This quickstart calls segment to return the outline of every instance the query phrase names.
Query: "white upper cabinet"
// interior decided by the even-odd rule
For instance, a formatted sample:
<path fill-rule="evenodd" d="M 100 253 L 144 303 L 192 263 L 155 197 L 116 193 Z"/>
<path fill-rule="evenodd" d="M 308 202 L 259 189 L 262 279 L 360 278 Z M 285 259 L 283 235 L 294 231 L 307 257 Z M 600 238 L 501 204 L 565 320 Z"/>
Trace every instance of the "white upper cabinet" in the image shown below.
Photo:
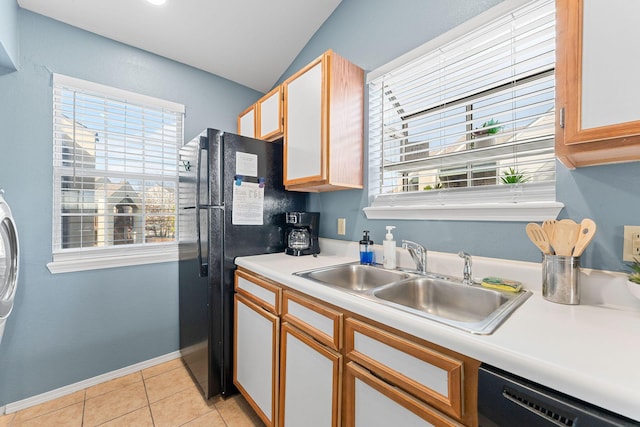
<path fill-rule="evenodd" d="M 280 85 L 267 94 L 257 102 L 256 106 L 257 116 L 257 138 L 263 140 L 272 141 L 283 136 L 282 89 Z"/>
<path fill-rule="evenodd" d="M 640 97 L 640 87 L 634 83 L 640 70 L 640 56 L 636 55 L 638 41 L 636 30 L 640 24 L 640 3 L 636 0 L 557 0 L 557 54 L 556 73 L 557 85 L 556 108 L 559 115 L 556 131 L 556 155 L 569 168 L 592 165 L 640 160 L 640 109 L 637 104 Z"/>
<path fill-rule="evenodd" d="M 284 184 L 288 190 L 316 192 L 358 188 L 363 188 L 363 139 L 364 73 L 362 69 L 329 50 L 284 82 Z"/>
<path fill-rule="evenodd" d="M 256 113 L 255 104 L 241 113 L 238 117 L 238 135 L 254 138 L 256 137 Z"/>

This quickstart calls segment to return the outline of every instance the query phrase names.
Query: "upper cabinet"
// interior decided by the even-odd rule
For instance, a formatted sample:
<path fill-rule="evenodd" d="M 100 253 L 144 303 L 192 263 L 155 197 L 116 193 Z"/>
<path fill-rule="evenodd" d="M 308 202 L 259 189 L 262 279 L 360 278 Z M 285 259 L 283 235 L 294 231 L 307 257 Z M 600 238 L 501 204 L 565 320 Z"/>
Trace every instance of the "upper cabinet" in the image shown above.
<path fill-rule="evenodd" d="M 238 135 L 254 138 L 256 137 L 256 105 L 254 104 L 241 113 L 239 115 L 237 120 L 238 124 Z"/>
<path fill-rule="evenodd" d="M 363 119 L 364 97 L 364 73 L 362 69 L 329 50 L 288 79 L 283 83 L 284 93 L 284 184 L 288 190 L 314 192 L 348 189 L 358 189 L 363 187 Z"/>
<path fill-rule="evenodd" d="M 557 84 L 556 107 L 559 116 L 556 122 L 556 155 L 569 168 L 601 164 L 640 160 L 640 86 L 634 84 L 640 71 L 640 56 L 633 53 L 637 51 L 637 29 L 640 22 L 640 3 L 636 0 L 612 0 L 605 2 L 598 0 L 556 0 L 557 10 L 557 55 L 556 74 Z"/>
<path fill-rule="evenodd" d="M 238 134 L 241 135 L 268 141 L 273 141 L 283 136 L 283 98 L 282 87 L 278 86 L 265 95 L 261 99 L 241 113 L 238 117 Z"/>
<path fill-rule="evenodd" d="M 282 87 L 278 86 L 261 98 L 256 104 L 257 119 L 256 130 L 257 134 L 256 138 L 269 141 L 283 137 L 283 100 Z"/>

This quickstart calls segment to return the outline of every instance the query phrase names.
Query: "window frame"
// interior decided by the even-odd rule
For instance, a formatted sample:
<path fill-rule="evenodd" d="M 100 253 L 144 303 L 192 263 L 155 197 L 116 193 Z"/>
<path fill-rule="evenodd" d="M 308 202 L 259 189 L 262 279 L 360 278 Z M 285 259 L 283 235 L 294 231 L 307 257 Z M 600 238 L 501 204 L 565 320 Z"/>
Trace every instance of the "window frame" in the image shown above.
<path fill-rule="evenodd" d="M 564 206 L 561 202 L 556 201 L 555 188 L 556 184 L 544 184 L 532 183 L 491 186 L 476 186 L 457 188 L 449 188 L 445 191 L 404 192 L 380 194 L 380 163 L 369 161 L 369 205 L 363 209 L 368 219 L 446 220 L 485 221 L 539 221 L 556 217 Z M 399 68 L 503 16 L 531 2 L 533 0 L 507 0 L 457 27 L 367 74 L 366 82 L 369 86 L 369 99 L 380 96 L 370 84 L 382 76 Z M 377 143 L 370 136 L 368 148 Z M 407 177 L 407 185 L 411 185 L 411 177 Z M 527 195 L 523 196 L 523 185 L 527 190 Z"/>
<path fill-rule="evenodd" d="M 62 248 L 62 187 L 55 184 L 63 177 L 68 166 L 63 165 L 60 158 L 55 158 L 59 143 L 55 139 L 55 123 L 52 122 L 53 175 L 52 248 L 52 261 L 46 265 L 52 274 L 164 262 L 178 261 L 179 232 L 178 228 L 179 172 L 176 166 L 175 176 L 162 177 L 163 181 L 175 182 L 175 235 L 172 242 L 164 242 L 121 244 L 112 244 L 104 246 L 77 248 Z M 178 152 L 184 141 L 184 119 L 185 109 L 184 105 L 76 78 L 54 73 L 52 77 L 52 117 L 55 122 L 56 100 L 53 95 L 57 87 L 63 86 L 110 100 L 116 100 L 127 105 L 170 111 L 180 116 L 176 145 L 176 159 L 178 159 Z M 157 180 L 157 176 L 135 172 L 135 178 Z M 107 221 L 120 215 L 101 214 Z M 146 219 L 147 213 L 142 216 Z"/>

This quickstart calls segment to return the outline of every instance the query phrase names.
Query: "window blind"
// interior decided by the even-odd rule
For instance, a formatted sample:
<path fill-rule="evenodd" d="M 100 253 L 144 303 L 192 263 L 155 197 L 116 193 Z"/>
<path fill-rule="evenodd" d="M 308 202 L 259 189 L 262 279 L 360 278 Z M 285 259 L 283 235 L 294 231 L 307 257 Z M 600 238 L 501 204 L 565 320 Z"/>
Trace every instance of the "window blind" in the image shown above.
<path fill-rule="evenodd" d="M 468 33 L 369 82 L 369 154 L 371 186 L 376 196 L 374 203 L 396 203 L 404 193 L 413 205 L 422 194 L 439 203 L 454 202 L 555 200 L 554 112 L 555 92 L 555 6 L 552 0 L 531 2 Z"/>
<path fill-rule="evenodd" d="M 184 106 L 60 75 L 54 75 L 53 87 L 54 203 L 53 252 L 86 251 L 118 246 L 125 248 L 148 245 L 175 244 L 177 235 L 178 150 L 183 141 L 183 124 Z"/>

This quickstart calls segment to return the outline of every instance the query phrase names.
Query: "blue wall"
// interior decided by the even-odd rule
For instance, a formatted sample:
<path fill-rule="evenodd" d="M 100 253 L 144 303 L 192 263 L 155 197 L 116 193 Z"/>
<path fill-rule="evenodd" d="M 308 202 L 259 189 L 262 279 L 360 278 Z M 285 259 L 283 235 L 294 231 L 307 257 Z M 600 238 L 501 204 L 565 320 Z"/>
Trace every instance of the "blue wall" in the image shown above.
<path fill-rule="evenodd" d="M 499 2 L 495 0 L 472 1 L 464 0 L 398 0 L 391 3 L 384 0 L 343 0 L 341 4 L 315 35 L 282 77 L 281 81 L 329 48 L 368 71 L 372 70 L 447 31 Z M 353 190 L 311 195 L 309 208 L 321 212 L 321 236 L 354 241 L 360 240 L 363 229 L 370 229 L 375 243 L 381 243 L 385 233 L 384 225 L 396 225 L 395 240 L 409 239 L 424 243 L 428 249 L 455 253 L 462 249 L 474 255 L 536 262 L 540 261 L 540 253 L 526 237 L 524 222 L 486 222 L 367 220 L 362 210 L 368 203 L 368 191 L 364 190 Z M 586 217 L 592 218 L 599 226 L 594 240 L 582 256 L 581 266 L 618 271 L 627 269 L 622 260 L 623 225 L 640 225 L 640 163 L 600 166 L 570 170 L 557 163 L 557 200 L 565 204 L 559 218 L 570 218 L 579 221 Z M 340 216 L 347 219 L 347 236 L 337 236 L 337 220 Z"/>
<path fill-rule="evenodd" d="M 15 71 L 18 63 L 18 53 L 17 20 L 18 6 L 16 0 L 0 0 L 0 74 Z"/>
<path fill-rule="evenodd" d="M 18 290 L 13 312 L 8 321 L 3 342 L 0 346 L 0 406 L 177 350 L 178 346 L 178 281 L 177 262 L 52 275 L 45 266 L 51 259 L 52 220 L 52 100 L 51 73 L 55 72 L 181 103 L 186 104 L 185 138 L 190 139 L 207 126 L 235 132 L 237 114 L 260 97 L 260 93 L 215 76 L 66 25 L 24 10 L 19 10 L 17 24 L 20 43 L 20 71 L 0 76 L 0 186 L 4 188 L 18 226 L 22 254 Z"/>

